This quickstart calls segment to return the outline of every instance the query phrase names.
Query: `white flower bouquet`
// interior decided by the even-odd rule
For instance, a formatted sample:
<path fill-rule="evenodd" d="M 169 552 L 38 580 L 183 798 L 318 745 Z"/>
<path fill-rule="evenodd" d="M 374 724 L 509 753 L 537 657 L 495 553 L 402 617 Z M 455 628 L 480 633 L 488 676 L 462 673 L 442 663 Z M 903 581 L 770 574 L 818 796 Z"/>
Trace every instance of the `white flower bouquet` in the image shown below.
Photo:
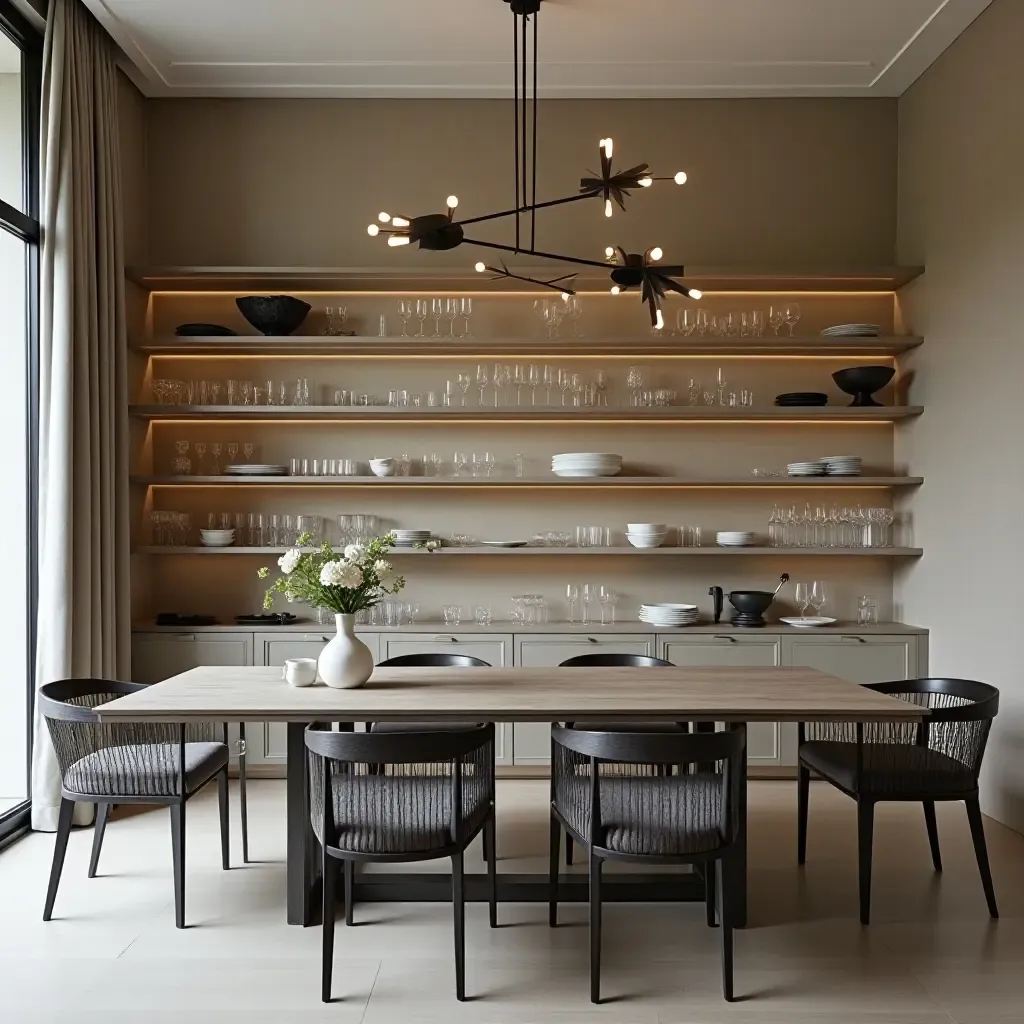
<path fill-rule="evenodd" d="M 292 547 L 279 558 L 278 565 L 282 573 L 265 592 L 264 607 L 269 610 L 272 606 L 275 594 L 283 594 L 289 602 L 298 601 L 339 614 L 350 615 L 378 604 L 386 596 L 400 592 L 405 587 L 405 578 L 395 574 L 392 565 L 385 556 L 394 544 L 394 536 L 389 534 L 372 540 L 366 545 L 350 544 L 339 556 L 327 542 L 315 551 L 307 552 Z M 310 544 L 311 535 L 305 534 L 298 538 L 299 547 Z M 258 570 L 258 577 L 265 580 L 271 571 L 268 566 Z"/>

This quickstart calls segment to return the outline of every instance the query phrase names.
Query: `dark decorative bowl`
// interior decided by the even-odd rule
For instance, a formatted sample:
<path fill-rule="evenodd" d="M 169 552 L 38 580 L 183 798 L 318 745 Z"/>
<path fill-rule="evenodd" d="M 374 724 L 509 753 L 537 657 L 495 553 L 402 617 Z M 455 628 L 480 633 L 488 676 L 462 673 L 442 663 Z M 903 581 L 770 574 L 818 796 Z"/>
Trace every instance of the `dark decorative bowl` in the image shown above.
<path fill-rule="evenodd" d="M 236 304 L 247 321 L 265 336 L 278 336 L 289 335 L 301 325 L 311 308 L 309 304 L 297 298 L 285 295 L 272 295 L 270 296 L 244 296 L 236 299 Z"/>
<path fill-rule="evenodd" d="M 217 336 L 235 336 L 236 332 L 232 329 L 219 324 L 197 323 L 185 323 L 177 326 L 174 333 L 178 336 L 192 337 Z"/>
<path fill-rule="evenodd" d="M 833 379 L 841 391 L 854 397 L 851 406 L 878 406 L 882 403 L 874 401 L 872 395 L 886 386 L 891 380 L 896 372 L 893 366 L 870 365 L 850 368 L 837 371 L 832 374 Z"/>
<path fill-rule="evenodd" d="M 736 611 L 746 616 L 761 617 L 772 603 L 775 595 L 769 591 L 732 591 L 728 596 L 731 603 Z"/>

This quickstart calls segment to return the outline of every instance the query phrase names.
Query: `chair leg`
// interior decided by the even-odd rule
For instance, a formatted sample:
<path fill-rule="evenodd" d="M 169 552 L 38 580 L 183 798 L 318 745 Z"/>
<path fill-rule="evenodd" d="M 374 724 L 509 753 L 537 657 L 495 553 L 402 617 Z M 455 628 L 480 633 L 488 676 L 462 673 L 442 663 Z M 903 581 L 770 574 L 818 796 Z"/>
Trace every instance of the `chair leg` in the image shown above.
<path fill-rule="evenodd" d="M 716 873 L 717 861 L 709 860 L 704 865 L 705 881 L 706 920 L 709 927 L 716 927 Z"/>
<path fill-rule="evenodd" d="M 344 888 L 345 910 L 345 920 L 346 926 L 352 926 L 354 923 L 354 874 L 355 862 L 347 858 L 344 862 Z"/>
<path fill-rule="evenodd" d="M 173 876 L 174 890 L 175 914 L 176 928 L 184 929 L 185 873 L 185 812 L 186 804 L 184 798 L 178 803 L 170 806 L 172 841 Z"/>
<path fill-rule="evenodd" d="M 94 878 L 96 874 L 110 808 L 110 803 L 101 803 L 97 805 L 90 862 L 88 870 L 88 878 Z"/>
<path fill-rule="evenodd" d="M 50 921 L 65 858 L 66 849 L 71 827 L 74 808 L 74 801 L 62 798 L 59 811 L 58 823 L 53 856 L 43 915 L 43 921 Z"/>
<path fill-rule="evenodd" d="M 869 924 L 870 912 L 874 802 L 862 798 L 858 800 L 858 844 L 859 878 L 860 920 L 863 925 Z"/>
<path fill-rule="evenodd" d="M 810 770 L 802 764 L 798 764 L 798 865 L 804 865 L 806 860 L 807 832 L 809 801 Z"/>
<path fill-rule="evenodd" d="M 247 808 L 247 782 L 245 736 L 245 723 L 239 723 L 239 739 L 240 747 L 238 761 L 239 793 L 243 863 L 249 863 Z"/>
<path fill-rule="evenodd" d="M 496 823 L 493 811 L 484 825 L 484 836 L 491 855 L 487 862 L 489 915 L 489 925 L 492 929 L 497 927 L 497 888 L 495 846 L 495 831 Z"/>
<path fill-rule="evenodd" d="M 327 1004 L 331 1001 L 333 960 L 336 919 L 336 898 L 338 863 L 324 852 L 322 856 L 322 897 L 323 901 L 322 926 L 322 1001 Z"/>
<path fill-rule="evenodd" d="M 565 861 L 566 866 L 572 866 L 573 862 L 573 842 L 571 837 L 567 831 L 565 837 L 566 842 Z"/>
<path fill-rule="evenodd" d="M 464 874 L 463 854 L 460 852 L 452 855 L 452 870 L 454 933 L 456 980 L 456 996 L 459 1001 L 465 1001 L 465 942 L 464 927 L 465 923 Z"/>
<path fill-rule="evenodd" d="M 978 798 L 974 796 L 966 801 L 966 806 L 976 857 L 990 915 L 994 919 L 999 917 L 989 862 L 982 815 Z"/>
<path fill-rule="evenodd" d="M 590 952 L 591 1002 L 597 1005 L 600 1001 L 600 986 L 602 931 L 601 878 L 602 860 L 591 850 L 589 856 Z"/>
<path fill-rule="evenodd" d="M 549 827 L 549 927 L 553 928 L 557 926 L 559 859 L 562 829 L 558 820 L 551 813 Z"/>
<path fill-rule="evenodd" d="M 928 838 L 934 870 L 938 873 L 942 871 L 941 857 L 934 801 L 924 801 L 923 806 Z"/>
<path fill-rule="evenodd" d="M 228 770 L 226 766 L 218 775 L 218 795 L 221 841 L 222 870 L 230 870 L 230 827 L 229 804 L 229 781 Z"/>
<path fill-rule="evenodd" d="M 729 879 L 733 876 L 734 872 L 727 871 L 724 861 L 716 872 L 718 901 L 718 912 L 721 925 L 720 931 L 721 937 L 723 994 L 725 1000 L 730 1002 L 734 1000 L 734 985 L 733 981 L 734 969 L 733 931 L 734 923 L 733 895 L 731 891 Z"/>

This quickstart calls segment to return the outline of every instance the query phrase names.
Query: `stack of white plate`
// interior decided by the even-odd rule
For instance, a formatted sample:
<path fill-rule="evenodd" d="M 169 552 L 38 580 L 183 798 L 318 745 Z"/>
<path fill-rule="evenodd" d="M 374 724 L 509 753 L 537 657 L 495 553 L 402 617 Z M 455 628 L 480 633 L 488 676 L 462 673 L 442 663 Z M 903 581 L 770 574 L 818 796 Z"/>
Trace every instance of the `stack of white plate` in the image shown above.
<path fill-rule="evenodd" d="M 876 324 L 842 324 L 829 327 L 821 331 L 821 336 L 838 337 L 878 337 L 882 332 L 881 326 Z"/>
<path fill-rule="evenodd" d="M 283 465 L 255 464 L 245 463 L 241 464 L 229 464 L 225 469 L 226 475 L 257 476 L 279 476 L 288 475 L 288 467 Z"/>
<path fill-rule="evenodd" d="M 600 477 L 617 475 L 622 469 L 622 456 L 614 453 L 566 453 L 552 455 L 552 470 L 557 477 Z"/>
<path fill-rule="evenodd" d="M 661 546 L 668 532 L 667 525 L 655 523 L 633 523 L 627 525 L 626 538 L 631 545 L 638 548 L 655 548 Z"/>
<path fill-rule="evenodd" d="M 642 604 L 639 617 L 640 621 L 659 627 L 677 628 L 697 624 L 699 616 L 697 605 L 685 604 Z"/>
<path fill-rule="evenodd" d="M 825 464 L 825 473 L 830 476 L 860 476 L 862 467 L 862 458 L 857 456 L 842 455 L 838 456 L 822 457 L 821 462 Z"/>
<path fill-rule="evenodd" d="M 813 461 L 797 462 L 788 464 L 787 469 L 788 475 L 794 477 L 819 476 L 825 475 L 827 471 L 827 464 L 825 460 L 815 460 Z"/>
<path fill-rule="evenodd" d="M 219 547 L 225 547 L 230 546 L 234 543 L 235 533 L 234 529 L 204 529 L 200 531 L 201 540 L 202 546 Z"/>
<path fill-rule="evenodd" d="M 391 531 L 396 537 L 395 547 L 413 547 L 420 543 L 423 543 L 431 539 L 432 534 L 432 530 L 408 530 L 396 529 Z"/>
<path fill-rule="evenodd" d="M 716 536 L 716 541 L 719 546 L 752 546 L 755 542 L 755 536 L 753 532 L 747 531 L 719 531 Z"/>

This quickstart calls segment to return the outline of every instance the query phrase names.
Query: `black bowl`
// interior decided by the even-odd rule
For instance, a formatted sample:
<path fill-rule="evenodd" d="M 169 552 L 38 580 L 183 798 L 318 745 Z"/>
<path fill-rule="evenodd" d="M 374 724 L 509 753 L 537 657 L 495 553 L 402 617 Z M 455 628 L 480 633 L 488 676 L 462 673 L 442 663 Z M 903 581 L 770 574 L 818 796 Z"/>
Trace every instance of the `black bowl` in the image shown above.
<path fill-rule="evenodd" d="M 185 323 L 177 326 L 174 333 L 178 336 L 192 337 L 215 336 L 235 336 L 236 332 L 230 328 L 218 324 L 198 323 Z"/>
<path fill-rule="evenodd" d="M 774 593 L 766 591 L 732 591 L 728 596 L 731 603 L 736 610 L 744 615 L 761 617 L 774 600 Z"/>
<path fill-rule="evenodd" d="M 878 406 L 882 403 L 874 401 L 871 395 L 885 387 L 891 380 L 896 372 L 893 366 L 869 365 L 838 370 L 831 375 L 839 389 L 855 398 L 851 406 Z"/>
<path fill-rule="evenodd" d="M 309 304 L 297 298 L 285 295 L 273 295 L 269 296 L 249 296 L 236 298 L 236 304 L 242 314 L 249 323 L 264 335 L 273 336 L 289 335 L 301 325 L 311 308 Z"/>

